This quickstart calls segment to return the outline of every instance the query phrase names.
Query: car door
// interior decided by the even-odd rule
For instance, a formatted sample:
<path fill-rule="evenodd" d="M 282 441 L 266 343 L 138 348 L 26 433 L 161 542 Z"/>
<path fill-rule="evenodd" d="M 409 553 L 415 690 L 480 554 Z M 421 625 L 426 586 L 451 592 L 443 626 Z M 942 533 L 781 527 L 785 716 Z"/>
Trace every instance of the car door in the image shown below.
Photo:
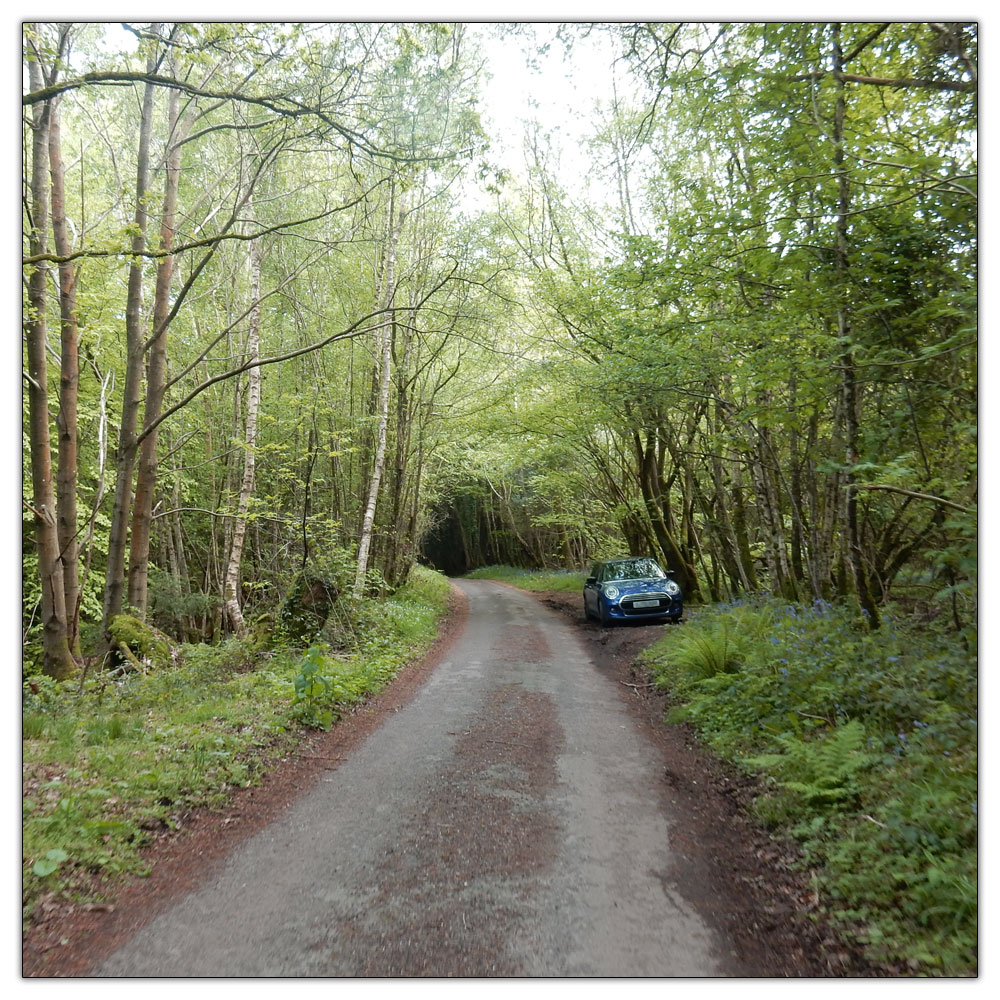
<path fill-rule="evenodd" d="M 598 583 L 600 576 L 602 565 L 599 563 L 592 566 L 590 575 L 586 581 L 584 587 L 584 594 L 585 614 L 589 613 L 595 616 L 599 614 L 598 600 L 597 596 L 598 592 Z"/>

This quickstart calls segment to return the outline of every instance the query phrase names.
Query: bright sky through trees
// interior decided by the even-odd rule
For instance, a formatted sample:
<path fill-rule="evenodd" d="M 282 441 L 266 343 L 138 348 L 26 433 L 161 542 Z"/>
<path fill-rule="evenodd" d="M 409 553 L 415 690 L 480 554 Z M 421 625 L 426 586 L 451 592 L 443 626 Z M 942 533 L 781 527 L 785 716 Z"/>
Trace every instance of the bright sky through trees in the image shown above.
<path fill-rule="evenodd" d="M 515 29 L 496 22 L 471 25 L 472 35 L 485 54 L 492 80 L 484 91 L 482 108 L 484 124 L 491 139 L 490 159 L 516 176 L 523 175 L 526 169 L 525 148 L 526 131 L 535 122 L 557 157 L 560 179 L 568 191 L 581 193 L 585 190 L 602 197 L 593 166 L 582 144 L 594 133 L 594 109 L 611 98 L 614 52 L 609 38 L 599 33 L 576 39 L 568 49 L 558 34 L 566 22 L 527 23 Z"/>

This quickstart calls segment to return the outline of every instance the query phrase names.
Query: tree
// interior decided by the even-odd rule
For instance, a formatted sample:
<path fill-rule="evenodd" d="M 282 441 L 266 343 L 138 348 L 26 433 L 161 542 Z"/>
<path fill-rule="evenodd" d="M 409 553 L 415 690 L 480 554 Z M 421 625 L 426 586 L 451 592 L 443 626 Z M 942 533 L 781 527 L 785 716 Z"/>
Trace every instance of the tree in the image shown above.
<path fill-rule="evenodd" d="M 260 293 L 261 251 L 259 241 L 255 240 L 250 243 L 250 278 L 249 289 L 251 308 L 249 317 L 246 355 L 250 365 L 247 397 L 243 461 L 243 474 L 228 561 L 223 584 L 223 594 L 226 613 L 233 631 L 240 635 L 246 635 L 246 627 L 242 613 L 239 591 L 240 571 L 247 526 L 248 513 L 255 483 L 255 450 L 257 446 L 257 424 L 260 406 L 261 380 L 260 366 L 253 364 L 259 361 L 260 325 L 261 304 Z M 252 206 L 251 211 L 251 226 L 253 222 Z"/>
<path fill-rule="evenodd" d="M 80 597 L 78 561 L 77 491 L 79 359 L 75 268 L 72 263 L 59 264 L 60 350 L 56 506 L 69 644 L 75 658 L 80 655 L 79 632 Z M 56 252 L 63 257 L 68 257 L 72 249 L 65 211 L 65 169 L 62 157 L 59 103 L 56 99 L 52 104 L 49 131 L 52 227 Z"/>
<path fill-rule="evenodd" d="M 178 113 L 179 96 L 177 91 L 171 91 L 169 96 L 164 190 L 160 229 L 160 247 L 164 252 L 157 265 L 149 346 L 143 345 L 144 353 L 148 353 L 143 423 L 148 432 L 139 445 L 137 474 L 131 522 L 128 592 L 129 605 L 145 613 L 151 524 L 154 491 L 156 486 L 158 433 L 154 423 L 161 414 L 167 379 L 167 339 L 174 260 L 170 253 L 174 239 L 178 188 L 181 165 L 181 151 L 185 130 Z"/>
<path fill-rule="evenodd" d="M 145 250 L 148 219 L 147 197 L 150 151 L 154 106 L 155 84 L 149 79 L 144 83 L 139 128 L 131 250 L 125 312 L 125 344 L 126 358 L 122 410 L 116 456 L 116 472 L 114 502 L 108 546 L 103 622 L 105 635 L 109 637 L 111 621 L 122 611 L 126 584 L 126 551 L 132 503 L 132 477 L 138 447 L 137 432 L 144 362 L 144 329 L 142 313 L 143 280 L 142 257 Z M 154 75 L 162 56 L 155 41 L 147 44 L 146 76 Z M 154 24 L 151 34 L 156 37 L 159 26 Z"/>
<path fill-rule="evenodd" d="M 390 183 L 382 273 L 379 284 L 384 317 L 379 336 L 379 346 L 376 356 L 380 358 L 379 371 L 377 441 L 362 524 L 358 550 L 357 568 L 352 595 L 357 599 L 363 594 L 376 507 L 384 467 L 390 403 L 392 330 L 394 321 L 394 302 L 396 291 L 396 254 L 400 233 L 406 214 L 402 199 L 397 207 L 396 181 L 394 177 Z"/>
<path fill-rule="evenodd" d="M 27 307 L 24 311 L 24 332 L 26 344 L 30 442 L 33 496 L 31 507 L 35 522 L 35 536 L 42 590 L 41 608 L 45 672 L 58 678 L 68 675 L 75 667 L 70 647 L 69 623 L 51 464 L 47 362 L 46 288 L 49 267 L 40 261 L 29 273 Z M 29 188 L 30 208 L 27 222 L 30 256 L 45 254 L 47 247 L 49 184 L 49 148 L 52 105 L 47 100 L 34 107 L 31 120 L 31 175 Z M 35 26 L 29 25 L 25 30 L 29 79 L 34 90 L 53 82 L 58 72 L 59 50 L 47 72 L 43 72 L 44 43 Z"/>

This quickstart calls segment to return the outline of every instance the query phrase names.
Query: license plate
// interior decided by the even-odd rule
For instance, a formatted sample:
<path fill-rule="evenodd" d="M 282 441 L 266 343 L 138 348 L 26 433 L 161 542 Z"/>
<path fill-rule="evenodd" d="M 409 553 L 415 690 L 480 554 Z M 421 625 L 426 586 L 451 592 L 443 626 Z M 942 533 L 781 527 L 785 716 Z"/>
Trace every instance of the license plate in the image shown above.
<path fill-rule="evenodd" d="M 637 609 L 654 608 L 659 606 L 659 600 L 647 600 L 645 601 L 637 601 L 633 602 L 633 607 Z"/>

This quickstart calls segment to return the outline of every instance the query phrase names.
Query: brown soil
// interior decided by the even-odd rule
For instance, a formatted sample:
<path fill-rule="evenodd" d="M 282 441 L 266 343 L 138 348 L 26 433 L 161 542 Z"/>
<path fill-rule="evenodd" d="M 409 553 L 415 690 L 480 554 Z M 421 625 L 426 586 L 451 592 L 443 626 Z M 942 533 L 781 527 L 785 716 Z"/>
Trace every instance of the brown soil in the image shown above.
<path fill-rule="evenodd" d="M 688 727 L 662 724 L 665 700 L 632 665 L 638 653 L 662 634 L 662 628 L 629 626 L 606 629 L 585 622 L 577 596 L 552 592 L 537 597 L 550 607 L 576 620 L 600 670 L 617 681 L 636 721 L 663 752 L 664 775 L 678 818 L 672 826 L 673 844 L 684 863 L 673 876 L 691 902 L 732 940 L 737 958 L 745 968 L 766 970 L 768 976 L 845 976 L 893 974 L 891 970 L 871 967 L 825 927 L 808 879 L 792 868 L 794 850 L 776 843 L 750 820 L 747 808 L 753 786 L 700 749 Z M 224 810 L 198 810 L 185 815 L 181 830 L 161 833 L 145 851 L 150 877 L 126 879 L 114 887 L 96 887 L 106 902 L 80 905 L 53 898 L 43 900 L 23 942 L 22 975 L 29 977 L 85 977 L 102 959 L 176 899 L 199 884 L 207 870 L 268 823 L 355 748 L 389 714 L 406 705 L 460 633 L 468 611 L 463 597 L 454 590 L 452 611 L 437 642 L 420 662 L 409 667 L 380 695 L 349 713 L 328 733 L 310 733 L 253 788 L 237 790 Z"/>

